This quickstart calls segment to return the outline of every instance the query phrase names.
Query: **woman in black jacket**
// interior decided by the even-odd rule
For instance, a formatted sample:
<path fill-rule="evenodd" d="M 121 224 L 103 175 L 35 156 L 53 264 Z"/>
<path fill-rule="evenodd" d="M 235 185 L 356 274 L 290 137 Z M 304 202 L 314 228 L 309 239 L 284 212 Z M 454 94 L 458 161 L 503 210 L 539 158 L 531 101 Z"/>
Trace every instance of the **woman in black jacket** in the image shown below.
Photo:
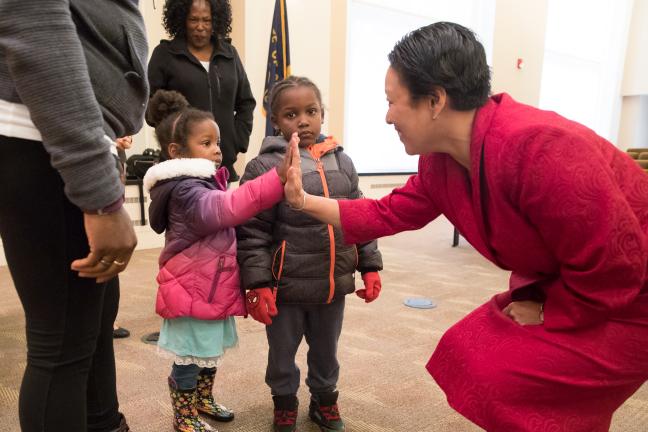
<path fill-rule="evenodd" d="M 182 93 L 193 107 L 213 113 L 222 133 L 220 146 L 223 154 L 223 166 L 227 167 L 230 173 L 230 181 L 235 181 L 239 178 L 233 167 L 238 153 L 246 153 L 253 122 L 253 111 L 256 104 L 246 73 L 236 50 L 230 41 L 232 14 L 229 0 L 167 0 L 165 4 L 163 23 L 172 40 L 162 40 L 154 50 L 149 63 L 148 72 L 152 96 L 158 89 L 173 90 Z"/>

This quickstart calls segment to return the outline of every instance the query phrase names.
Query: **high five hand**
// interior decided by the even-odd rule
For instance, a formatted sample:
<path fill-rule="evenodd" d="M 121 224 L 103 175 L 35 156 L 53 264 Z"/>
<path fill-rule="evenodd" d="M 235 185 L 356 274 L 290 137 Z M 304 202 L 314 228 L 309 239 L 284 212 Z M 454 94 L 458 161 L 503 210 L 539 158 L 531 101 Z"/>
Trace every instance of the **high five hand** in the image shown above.
<path fill-rule="evenodd" d="M 283 184 L 285 184 L 287 179 L 287 172 L 291 165 L 295 154 L 299 157 L 299 150 L 298 146 L 299 142 L 299 138 L 297 132 L 294 132 L 289 142 L 283 159 L 281 163 L 277 168 L 277 172 Z"/>
<path fill-rule="evenodd" d="M 293 154 L 291 163 L 287 173 L 287 180 L 284 188 L 285 198 L 289 206 L 296 209 L 302 209 L 305 201 L 305 191 L 303 190 L 302 183 L 301 160 L 298 148 Z M 293 136 L 293 139 L 296 135 L 296 132 Z"/>

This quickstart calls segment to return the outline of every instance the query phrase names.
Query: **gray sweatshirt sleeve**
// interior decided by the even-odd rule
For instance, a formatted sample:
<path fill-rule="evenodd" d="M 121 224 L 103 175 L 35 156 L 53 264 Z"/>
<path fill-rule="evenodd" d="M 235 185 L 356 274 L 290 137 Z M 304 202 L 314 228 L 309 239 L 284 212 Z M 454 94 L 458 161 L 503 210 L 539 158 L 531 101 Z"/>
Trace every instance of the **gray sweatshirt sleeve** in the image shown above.
<path fill-rule="evenodd" d="M 94 210 L 102 208 L 118 200 L 123 194 L 123 186 L 120 181 L 114 157 L 110 151 L 110 141 L 104 138 L 103 118 L 99 105 L 94 95 L 82 47 L 70 13 L 69 0 L 1 0 L 0 5 L 0 60 L 6 63 L 10 78 L 22 103 L 27 106 L 33 122 L 42 135 L 44 147 L 51 157 L 51 164 L 61 175 L 65 184 L 65 192 L 70 201 L 84 210 Z"/>

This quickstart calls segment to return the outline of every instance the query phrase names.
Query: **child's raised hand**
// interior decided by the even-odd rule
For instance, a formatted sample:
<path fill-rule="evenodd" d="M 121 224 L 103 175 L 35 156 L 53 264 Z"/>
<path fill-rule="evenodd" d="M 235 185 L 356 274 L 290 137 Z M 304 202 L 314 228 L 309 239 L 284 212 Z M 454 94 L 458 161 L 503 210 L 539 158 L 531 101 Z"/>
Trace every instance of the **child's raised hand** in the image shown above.
<path fill-rule="evenodd" d="M 287 180 L 284 189 L 285 198 L 289 206 L 298 210 L 302 210 L 304 207 L 306 195 L 302 185 L 301 160 L 298 148 L 293 154 L 291 163 L 287 173 Z"/>
<path fill-rule="evenodd" d="M 294 131 L 287 146 L 285 154 L 283 159 L 281 163 L 277 168 L 277 172 L 283 184 L 285 184 L 287 179 L 287 172 L 291 165 L 295 154 L 299 155 L 299 140 L 298 133 Z"/>

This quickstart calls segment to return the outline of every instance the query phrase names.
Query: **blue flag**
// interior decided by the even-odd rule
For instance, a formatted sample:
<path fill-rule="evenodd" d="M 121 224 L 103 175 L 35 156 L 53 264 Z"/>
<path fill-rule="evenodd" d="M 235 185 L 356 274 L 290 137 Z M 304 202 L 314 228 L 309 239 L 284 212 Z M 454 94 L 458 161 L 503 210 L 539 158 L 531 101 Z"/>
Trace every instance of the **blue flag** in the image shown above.
<path fill-rule="evenodd" d="M 271 123 L 270 116 L 270 111 L 269 98 L 271 90 L 275 83 L 282 80 L 290 75 L 290 56 L 289 47 L 288 20 L 286 6 L 286 0 L 275 0 L 275 7 L 273 17 L 270 39 L 263 102 L 263 110 L 266 117 L 266 136 L 274 135 L 274 129 Z"/>

